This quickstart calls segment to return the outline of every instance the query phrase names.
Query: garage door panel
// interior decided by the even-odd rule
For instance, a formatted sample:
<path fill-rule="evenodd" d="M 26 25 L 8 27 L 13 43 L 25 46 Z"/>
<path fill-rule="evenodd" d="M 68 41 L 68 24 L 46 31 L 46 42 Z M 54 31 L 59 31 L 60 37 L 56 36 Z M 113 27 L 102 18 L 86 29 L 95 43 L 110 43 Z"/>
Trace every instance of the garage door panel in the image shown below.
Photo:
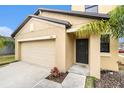
<path fill-rule="evenodd" d="M 52 67 L 55 66 L 55 40 L 43 40 L 45 41 L 40 41 L 26 42 L 21 43 L 21 60 L 29 62 L 40 65 L 48 67 Z"/>

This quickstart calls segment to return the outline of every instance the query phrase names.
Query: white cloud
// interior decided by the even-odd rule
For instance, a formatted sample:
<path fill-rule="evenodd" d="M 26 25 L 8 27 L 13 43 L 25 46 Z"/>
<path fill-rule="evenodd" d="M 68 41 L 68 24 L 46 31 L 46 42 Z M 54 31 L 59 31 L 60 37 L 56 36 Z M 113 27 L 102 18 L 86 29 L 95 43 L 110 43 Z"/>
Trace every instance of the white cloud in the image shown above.
<path fill-rule="evenodd" d="M 11 28 L 5 26 L 1 26 L 0 29 L 0 35 L 5 36 L 11 36 L 11 35 L 13 31 Z"/>

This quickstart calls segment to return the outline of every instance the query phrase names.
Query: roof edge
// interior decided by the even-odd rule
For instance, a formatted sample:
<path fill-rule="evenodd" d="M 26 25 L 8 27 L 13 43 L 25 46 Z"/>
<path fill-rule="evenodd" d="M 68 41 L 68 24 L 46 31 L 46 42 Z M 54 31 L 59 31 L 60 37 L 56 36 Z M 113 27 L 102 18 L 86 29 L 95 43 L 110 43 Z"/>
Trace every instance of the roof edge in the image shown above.
<path fill-rule="evenodd" d="M 93 13 L 89 12 L 88 14 L 88 12 L 74 11 L 69 11 L 54 9 L 41 8 L 37 8 L 39 9 L 33 14 L 36 15 L 37 15 L 41 12 L 39 11 L 44 12 L 42 11 L 50 12 L 63 14 L 75 16 L 83 17 L 95 19 L 106 19 L 104 20 L 109 19 L 109 15 L 108 14 L 98 13 Z"/>
<path fill-rule="evenodd" d="M 61 24 L 66 26 L 66 28 L 70 28 L 72 26 L 70 22 L 63 20 L 53 18 L 41 16 L 30 15 L 31 17 L 44 20 L 47 21 L 56 23 Z"/>
<path fill-rule="evenodd" d="M 32 18 L 40 19 L 43 20 L 56 23 L 63 25 L 67 26 L 66 27 L 66 28 L 70 28 L 72 25 L 71 26 L 70 22 L 66 21 L 53 18 L 46 17 L 40 16 L 41 17 L 34 15 L 30 15 L 27 17 L 26 18 L 22 23 L 22 24 L 18 26 L 16 30 L 11 34 L 11 38 L 12 36 L 14 39 L 15 36 L 26 23 Z"/>
<path fill-rule="evenodd" d="M 27 16 L 24 20 L 17 28 L 11 35 L 12 38 L 16 37 L 15 36 L 24 25 L 32 18 L 29 16 Z"/>

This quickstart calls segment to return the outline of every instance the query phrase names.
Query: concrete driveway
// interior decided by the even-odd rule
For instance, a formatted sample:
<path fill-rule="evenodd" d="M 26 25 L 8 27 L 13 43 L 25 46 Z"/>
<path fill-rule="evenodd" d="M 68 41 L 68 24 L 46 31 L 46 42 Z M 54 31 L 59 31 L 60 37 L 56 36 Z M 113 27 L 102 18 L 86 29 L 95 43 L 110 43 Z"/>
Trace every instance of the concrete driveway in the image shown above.
<path fill-rule="evenodd" d="M 0 68 L 0 88 L 28 88 L 35 87 L 40 80 L 46 77 L 50 74 L 49 71 L 50 73 L 50 69 L 48 68 L 42 67 L 37 65 L 31 64 L 27 62 L 15 62 L 17 63 L 12 63 L 6 66 Z"/>
<path fill-rule="evenodd" d="M 8 65 L 1 67 L 0 68 L 0 88 L 83 88 L 85 84 L 85 81 L 86 77 L 82 75 L 75 73 L 73 73 L 69 72 L 69 73 L 62 83 L 61 84 L 56 82 L 45 79 L 50 73 L 50 68 L 47 68 L 33 64 L 26 62 L 15 62 L 17 63 L 12 63 Z"/>

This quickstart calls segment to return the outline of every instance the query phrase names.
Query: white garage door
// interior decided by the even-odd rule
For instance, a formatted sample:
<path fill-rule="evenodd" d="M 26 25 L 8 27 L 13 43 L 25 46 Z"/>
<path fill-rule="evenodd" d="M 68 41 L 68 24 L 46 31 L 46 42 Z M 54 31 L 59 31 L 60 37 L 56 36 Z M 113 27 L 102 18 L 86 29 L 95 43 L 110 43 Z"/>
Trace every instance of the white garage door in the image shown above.
<path fill-rule="evenodd" d="M 50 67 L 54 67 L 55 65 L 55 40 L 46 40 L 42 41 L 38 41 L 26 42 L 21 43 L 21 60 L 23 61 L 30 62 L 34 64 L 37 64 L 43 66 Z"/>

